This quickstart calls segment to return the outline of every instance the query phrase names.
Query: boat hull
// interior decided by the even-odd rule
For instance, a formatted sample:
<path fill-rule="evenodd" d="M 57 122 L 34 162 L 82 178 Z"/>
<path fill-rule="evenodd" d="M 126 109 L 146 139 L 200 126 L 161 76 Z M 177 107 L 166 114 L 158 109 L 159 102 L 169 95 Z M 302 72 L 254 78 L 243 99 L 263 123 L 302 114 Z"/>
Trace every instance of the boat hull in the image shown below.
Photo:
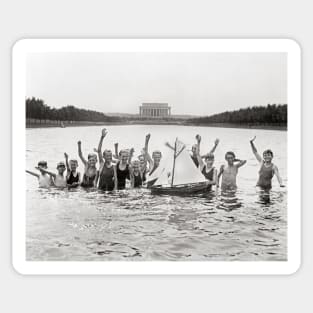
<path fill-rule="evenodd" d="M 150 189 L 152 194 L 159 194 L 178 195 L 182 196 L 187 195 L 191 195 L 197 193 L 206 192 L 208 189 L 208 183 L 206 182 L 201 182 L 199 183 L 186 184 L 171 186 L 163 186 L 159 185 L 155 186 L 151 186 Z"/>

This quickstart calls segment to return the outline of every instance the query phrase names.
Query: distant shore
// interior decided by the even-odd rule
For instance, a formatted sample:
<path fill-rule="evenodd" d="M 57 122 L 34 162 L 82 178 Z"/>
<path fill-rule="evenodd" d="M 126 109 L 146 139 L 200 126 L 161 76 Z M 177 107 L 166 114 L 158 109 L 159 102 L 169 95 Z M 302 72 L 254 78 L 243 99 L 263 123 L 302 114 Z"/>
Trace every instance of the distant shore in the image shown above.
<path fill-rule="evenodd" d="M 203 124 L 186 122 L 186 120 L 168 120 L 164 121 L 160 120 L 136 120 L 132 121 L 108 122 L 80 122 L 71 121 L 73 122 L 63 122 L 64 127 L 94 126 L 117 125 L 175 125 L 186 126 L 209 127 L 232 128 L 255 129 L 276 130 L 283 131 L 287 131 L 287 126 L 273 125 L 249 125 L 226 123 L 217 123 Z M 49 128 L 53 127 L 60 128 L 62 127 L 60 123 L 49 121 L 45 121 L 41 123 L 38 122 L 34 123 L 26 123 L 26 129 L 39 128 Z"/>

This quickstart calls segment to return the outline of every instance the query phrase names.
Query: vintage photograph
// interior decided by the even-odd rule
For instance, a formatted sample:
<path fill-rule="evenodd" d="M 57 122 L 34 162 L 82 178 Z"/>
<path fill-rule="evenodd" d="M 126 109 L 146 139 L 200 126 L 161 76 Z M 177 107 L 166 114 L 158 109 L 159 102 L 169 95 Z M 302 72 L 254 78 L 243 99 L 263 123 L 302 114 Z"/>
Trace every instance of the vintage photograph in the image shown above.
<path fill-rule="evenodd" d="M 20 146 L 25 148 L 25 169 L 25 219 L 14 212 L 16 247 L 15 258 L 30 264 L 67 264 L 78 261 L 95 265 L 101 261 L 128 264 L 156 262 L 171 264 L 216 263 L 239 264 L 234 261 L 263 264 L 287 264 L 296 240 L 292 235 L 290 218 L 288 190 L 289 172 L 294 174 L 291 184 L 296 181 L 296 176 L 289 168 L 287 137 L 294 141 L 294 123 L 290 123 L 288 99 L 295 99 L 290 91 L 293 81 L 289 79 L 292 69 L 287 51 L 250 51 L 197 49 L 136 49 L 93 49 L 49 49 L 39 42 L 39 47 L 24 50 L 15 63 L 15 76 L 14 103 L 23 102 L 24 108 L 16 111 L 24 122 L 25 142 L 21 136 Z M 13 200 L 23 205 L 23 198 Z"/>

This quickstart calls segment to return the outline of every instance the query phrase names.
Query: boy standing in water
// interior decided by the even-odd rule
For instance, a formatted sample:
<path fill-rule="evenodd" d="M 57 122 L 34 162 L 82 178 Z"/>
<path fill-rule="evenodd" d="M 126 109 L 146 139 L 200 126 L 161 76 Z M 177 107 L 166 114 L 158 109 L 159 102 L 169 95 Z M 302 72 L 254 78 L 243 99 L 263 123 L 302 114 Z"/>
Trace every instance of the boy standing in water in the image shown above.
<path fill-rule="evenodd" d="M 65 168 L 66 170 L 64 162 L 59 162 L 57 165 L 57 169 L 58 173 L 56 174 L 49 171 L 44 168 L 43 168 L 39 166 L 35 168 L 37 169 L 44 173 L 49 175 L 52 179 L 54 187 L 63 188 L 67 187 L 66 179 L 64 176 Z"/>
<path fill-rule="evenodd" d="M 213 166 L 214 162 L 214 154 L 211 152 L 204 156 L 204 158 L 205 162 L 203 162 L 202 158 L 200 155 L 200 147 L 201 137 L 202 136 L 198 135 L 196 137 L 197 143 L 196 147 L 196 151 L 199 167 L 200 170 L 203 175 L 208 181 L 208 191 L 211 191 L 213 185 L 217 185 L 217 171 L 215 167 Z M 215 141 L 215 149 L 219 141 Z"/>
<path fill-rule="evenodd" d="M 262 158 L 258 153 L 256 148 L 254 144 L 254 140 L 256 139 L 256 135 L 251 141 L 250 139 L 250 143 L 252 150 L 252 151 L 260 165 L 259 174 L 259 178 L 257 184 L 257 186 L 263 189 L 268 190 L 272 188 L 272 179 L 275 174 L 279 183 L 280 187 L 285 187 L 283 184 L 282 178 L 280 176 L 277 166 L 272 163 L 273 156 L 273 152 L 269 149 L 264 151 L 263 154 L 263 160 Z"/>
<path fill-rule="evenodd" d="M 52 186 L 53 184 L 51 177 L 46 173 L 44 173 L 43 169 L 47 169 L 47 162 L 45 161 L 39 161 L 37 166 L 36 169 L 39 169 L 40 173 L 41 174 L 38 174 L 28 170 L 26 170 L 27 173 L 33 176 L 37 177 L 40 189 L 41 188 L 48 188 Z"/>
<path fill-rule="evenodd" d="M 66 166 L 67 170 L 66 178 L 67 186 L 70 188 L 75 188 L 79 186 L 80 182 L 80 172 L 77 171 L 78 163 L 78 161 L 74 159 L 71 159 L 69 162 L 67 153 L 64 153 L 65 158 L 66 162 Z"/>
<path fill-rule="evenodd" d="M 222 191 L 233 191 L 237 189 L 236 178 L 238 173 L 238 169 L 246 163 L 246 160 L 242 160 L 236 159 L 234 152 L 230 151 L 225 154 L 225 160 L 227 161 L 227 165 L 222 165 L 219 172 L 218 177 L 218 181 L 217 188 L 219 185 L 219 180 L 222 175 L 222 180 L 221 187 Z"/>
<path fill-rule="evenodd" d="M 117 178 L 116 167 L 113 165 L 112 160 L 113 156 L 111 150 L 104 150 L 103 155 L 102 152 L 102 145 L 103 141 L 107 134 L 107 130 L 103 128 L 102 133 L 98 147 L 98 155 L 100 164 L 99 171 L 99 181 L 98 188 L 104 191 L 112 191 L 117 189 Z"/>
<path fill-rule="evenodd" d="M 192 154 L 190 155 L 196 167 L 199 167 L 198 154 L 198 148 L 199 148 L 199 152 L 200 154 L 200 149 L 198 146 L 198 143 L 192 146 Z M 219 143 L 219 139 L 217 138 L 214 143 L 214 145 L 209 154 L 214 154 L 215 151 Z M 201 157 L 204 158 L 205 158 L 205 155 Z M 200 135 L 197 135 L 196 138 L 197 140 L 197 137 Z"/>
<path fill-rule="evenodd" d="M 87 188 L 96 187 L 97 185 L 98 175 L 98 171 L 96 167 L 97 159 L 97 155 L 93 153 L 88 154 L 88 162 L 83 156 L 81 146 L 81 141 L 78 141 L 78 152 L 79 156 L 85 167 L 83 178 L 81 185 L 83 187 Z"/>

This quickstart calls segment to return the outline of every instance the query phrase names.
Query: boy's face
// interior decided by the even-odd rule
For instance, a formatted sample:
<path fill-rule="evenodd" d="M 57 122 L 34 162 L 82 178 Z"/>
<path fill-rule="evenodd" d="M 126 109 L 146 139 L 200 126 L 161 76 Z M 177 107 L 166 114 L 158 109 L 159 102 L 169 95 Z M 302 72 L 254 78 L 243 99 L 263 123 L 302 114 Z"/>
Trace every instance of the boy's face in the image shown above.
<path fill-rule="evenodd" d="M 225 158 L 228 164 L 229 165 L 233 165 L 235 159 L 233 155 L 229 154 L 227 154 Z"/>
<path fill-rule="evenodd" d="M 77 162 L 73 161 L 70 161 L 70 167 L 71 171 L 76 171 L 76 170 L 78 166 Z"/>
<path fill-rule="evenodd" d="M 154 162 L 157 166 L 160 162 L 161 158 L 161 154 L 159 153 L 154 153 L 152 157 L 153 157 Z"/>
<path fill-rule="evenodd" d="M 112 152 L 108 151 L 105 151 L 103 155 L 105 162 L 109 162 L 108 163 L 112 162 Z"/>
<path fill-rule="evenodd" d="M 88 161 L 89 165 L 93 167 L 95 167 L 95 166 L 97 162 L 97 161 L 96 157 L 90 157 Z"/>
<path fill-rule="evenodd" d="M 47 168 L 47 165 L 39 165 L 38 164 L 39 170 L 43 176 L 45 173 L 44 172 L 40 170 L 40 168 L 47 170 L 48 166 Z"/>
<path fill-rule="evenodd" d="M 65 170 L 65 166 L 59 166 L 57 169 L 59 174 L 62 175 L 63 175 L 63 174 Z"/>
<path fill-rule="evenodd" d="M 132 165 L 134 172 L 138 172 L 139 170 L 139 162 L 133 163 L 133 167 Z"/>
<path fill-rule="evenodd" d="M 263 158 L 266 163 L 270 163 L 272 161 L 273 157 L 270 153 L 264 153 L 263 156 Z"/>
<path fill-rule="evenodd" d="M 120 156 L 121 161 L 123 164 L 127 163 L 128 159 L 128 152 L 124 151 L 126 152 L 122 152 L 121 154 L 121 158 Z"/>
<path fill-rule="evenodd" d="M 208 158 L 204 161 L 206 161 L 206 165 L 209 167 L 212 167 L 214 163 L 214 159 L 210 158 Z"/>

